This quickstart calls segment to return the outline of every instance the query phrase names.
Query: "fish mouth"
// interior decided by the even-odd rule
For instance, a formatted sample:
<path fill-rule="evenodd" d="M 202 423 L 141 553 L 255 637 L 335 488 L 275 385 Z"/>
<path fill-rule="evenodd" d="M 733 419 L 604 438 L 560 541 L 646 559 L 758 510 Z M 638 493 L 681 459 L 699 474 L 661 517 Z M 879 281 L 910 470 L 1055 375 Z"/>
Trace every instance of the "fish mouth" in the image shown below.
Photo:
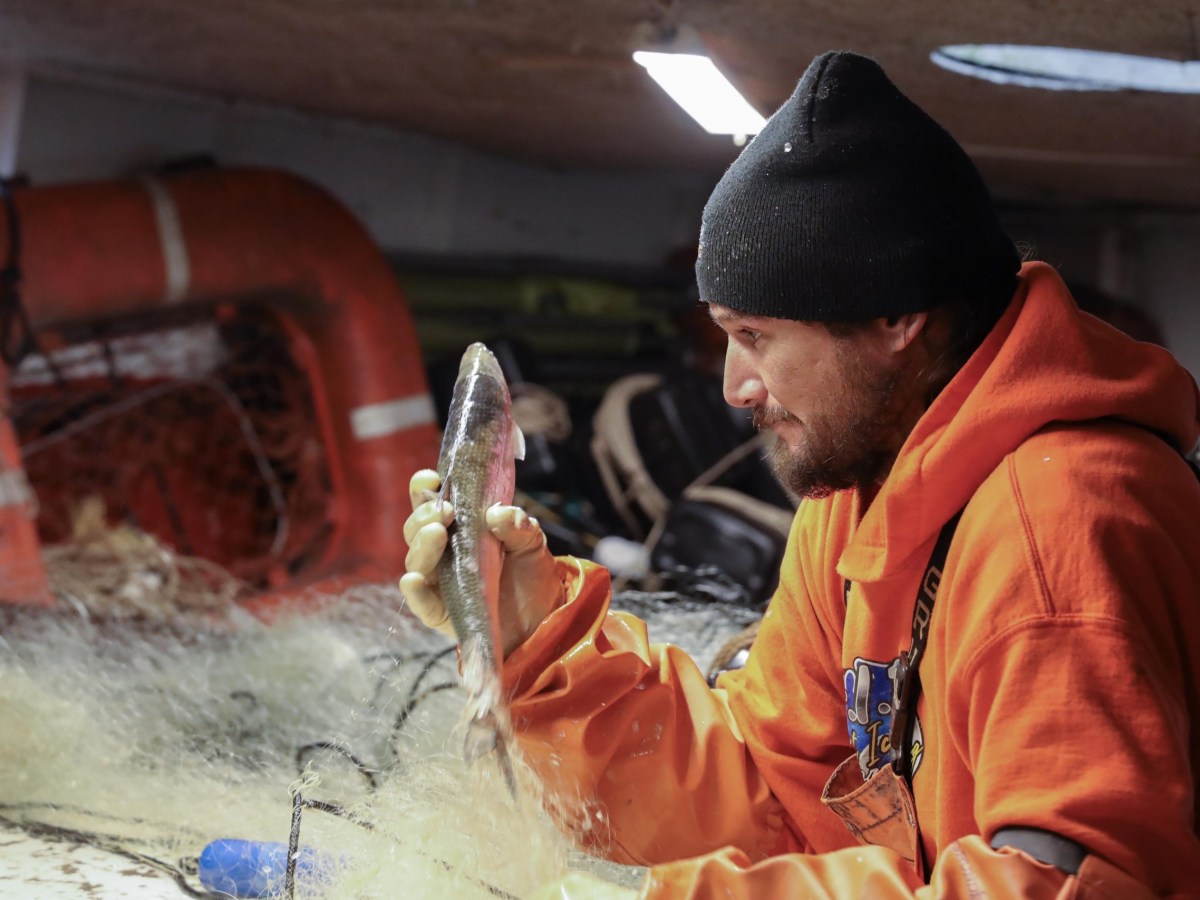
<path fill-rule="evenodd" d="M 461 360 L 458 376 L 459 380 L 469 377 L 474 374 L 486 375 L 502 382 L 504 381 L 503 373 L 498 361 L 492 351 L 484 343 L 476 342 L 470 345 L 464 353 Z"/>

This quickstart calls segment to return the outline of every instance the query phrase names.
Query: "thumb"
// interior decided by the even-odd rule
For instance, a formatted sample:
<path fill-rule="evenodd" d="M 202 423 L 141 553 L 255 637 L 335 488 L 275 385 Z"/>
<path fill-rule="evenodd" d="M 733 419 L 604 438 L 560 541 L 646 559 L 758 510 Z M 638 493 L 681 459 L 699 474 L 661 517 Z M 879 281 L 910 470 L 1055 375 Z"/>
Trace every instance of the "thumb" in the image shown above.
<path fill-rule="evenodd" d="M 501 543 L 508 554 L 523 554 L 542 549 L 546 546 L 546 536 L 537 519 L 529 515 L 521 507 L 500 505 L 494 505 L 486 511 L 485 518 L 490 531 Z"/>

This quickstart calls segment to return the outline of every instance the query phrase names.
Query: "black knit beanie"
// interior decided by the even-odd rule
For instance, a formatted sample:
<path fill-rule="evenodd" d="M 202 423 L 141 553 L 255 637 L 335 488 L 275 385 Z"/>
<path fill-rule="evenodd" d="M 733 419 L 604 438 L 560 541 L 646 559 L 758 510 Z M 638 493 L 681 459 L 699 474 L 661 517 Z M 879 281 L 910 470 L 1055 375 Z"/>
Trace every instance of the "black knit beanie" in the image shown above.
<path fill-rule="evenodd" d="M 854 322 L 924 310 L 957 300 L 1003 307 L 1015 289 L 1020 260 L 1013 243 L 1000 227 L 990 194 L 969 158 L 951 136 L 896 88 L 875 61 L 849 52 L 828 52 L 813 60 L 794 92 L 732 164 L 714 190 L 704 210 L 696 272 L 701 299 L 754 315 L 817 322 Z"/>

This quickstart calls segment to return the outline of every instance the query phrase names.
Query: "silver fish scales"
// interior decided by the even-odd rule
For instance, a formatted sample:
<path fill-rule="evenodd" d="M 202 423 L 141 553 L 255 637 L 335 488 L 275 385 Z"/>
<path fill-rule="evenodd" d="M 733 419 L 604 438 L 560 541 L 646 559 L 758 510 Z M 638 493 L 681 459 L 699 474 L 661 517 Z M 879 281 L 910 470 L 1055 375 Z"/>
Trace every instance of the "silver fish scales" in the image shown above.
<path fill-rule="evenodd" d="M 501 644 L 499 623 L 495 617 L 503 552 L 498 540 L 488 530 L 484 516 L 489 505 L 512 502 L 515 483 L 515 459 L 524 458 L 524 438 L 512 419 L 510 393 L 497 359 L 483 343 L 472 343 L 462 356 L 437 464 L 443 498 L 450 502 L 454 511 L 447 550 L 437 566 L 442 595 L 460 644 L 463 680 L 469 695 L 464 757 L 471 763 L 493 750 L 511 791 L 515 793 L 515 780 L 508 748 L 508 720 L 500 689 Z"/>

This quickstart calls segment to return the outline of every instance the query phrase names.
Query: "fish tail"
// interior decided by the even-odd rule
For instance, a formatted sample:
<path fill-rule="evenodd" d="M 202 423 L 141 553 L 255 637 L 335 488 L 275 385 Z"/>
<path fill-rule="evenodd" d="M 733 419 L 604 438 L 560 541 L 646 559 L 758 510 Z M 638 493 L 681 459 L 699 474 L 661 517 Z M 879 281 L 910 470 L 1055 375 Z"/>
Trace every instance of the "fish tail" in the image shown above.
<path fill-rule="evenodd" d="M 517 795 L 516 779 L 507 739 L 494 712 L 488 711 L 472 719 L 467 726 L 464 747 L 464 757 L 468 764 L 473 764 L 482 757 L 490 754 L 494 755 L 511 794 L 515 799 Z"/>

